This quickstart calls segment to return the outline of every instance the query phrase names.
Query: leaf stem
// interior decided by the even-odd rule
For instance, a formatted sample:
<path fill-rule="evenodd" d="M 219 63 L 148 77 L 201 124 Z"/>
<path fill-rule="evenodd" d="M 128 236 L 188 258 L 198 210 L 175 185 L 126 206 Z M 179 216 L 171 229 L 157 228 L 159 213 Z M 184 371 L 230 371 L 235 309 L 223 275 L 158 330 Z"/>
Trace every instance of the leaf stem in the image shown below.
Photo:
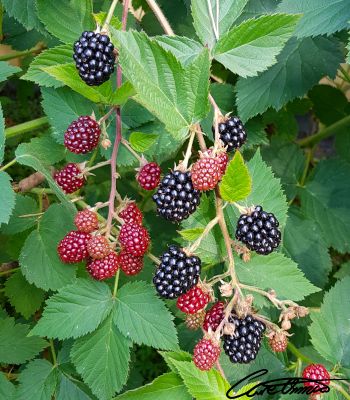
<path fill-rule="evenodd" d="M 225 373 L 221 365 L 219 360 L 217 360 L 215 365 L 216 365 L 217 368 L 220 373 L 225 380 L 227 381 L 227 379 L 225 375 Z"/>
<path fill-rule="evenodd" d="M 113 16 L 116 6 L 118 2 L 118 0 L 113 0 L 108 12 L 106 19 L 103 26 L 102 31 L 104 31 L 108 29 L 108 26 Z"/>
<path fill-rule="evenodd" d="M 6 164 L 2 167 L 0 168 L 0 172 L 3 171 L 4 171 L 13 165 L 17 162 L 17 159 L 16 158 L 12 160 Z"/>
<path fill-rule="evenodd" d="M 305 363 L 312 364 L 315 362 L 309 358 L 299 351 L 293 343 L 289 342 L 288 343 L 288 350 L 292 353 L 299 359 L 305 362 Z"/>
<path fill-rule="evenodd" d="M 196 250 L 200 245 L 202 241 L 209 233 L 219 221 L 219 217 L 217 216 L 211 220 L 207 225 L 203 232 L 197 240 L 188 248 L 188 252 L 191 254 L 195 252 Z"/>
<path fill-rule="evenodd" d="M 7 139 L 15 137 L 22 134 L 47 127 L 49 125 L 49 121 L 48 117 L 42 117 L 36 119 L 19 124 L 5 129 L 5 136 Z"/>
<path fill-rule="evenodd" d="M 111 160 L 105 160 L 107 161 L 100 162 L 94 165 L 95 166 L 88 167 L 84 169 L 83 173 L 92 171 L 107 165 L 110 165 L 111 164 Z"/>
<path fill-rule="evenodd" d="M 163 12 L 155 0 L 146 0 L 147 3 L 155 15 L 160 24 L 167 35 L 172 36 L 176 35 L 175 34 Z"/>
<path fill-rule="evenodd" d="M 50 339 L 49 343 L 50 343 L 51 354 L 52 356 L 53 365 L 56 366 L 57 366 L 57 359 L 54 345 L 53 340 L 54 339 Z"/>
<path fill-rule="evenodd" d="M 348 400 L 350 400 L 350 394 L 347 392 L 346 391 L 342 386 L 335 383 L 334 382 L 330 382 L 330 386 L 336 390 L 340 393 Z"/>
<path fill-rule="evenodd" d="M 195 130 L 192 130 L 190 135 L 188 144 L 185 155 L 184 159 L 181 164 L 182 164 L 185 169 L 187 169 L 189 160 L 192 154 L 192 150 L 194 139 L 196 133 Z"/>
<path fill-rule="evenodd" d="M 115 110 L 113 106 L 111 109 L 110 107 L 110 110 L 97 121 L 100 126 L 104 121 L 105 121 L 112 115 Z"/>
<path fill-rule="evenodd" d="M 14 268 L 3 271 L 0 272 L 0 276 L 3 276 L 17 271 L 20 270 L 20 267 L 15 267 L 17 268 Z"/>
<path fill-rule="evenodd" d="M 119 268 L 115 276 L 114 284 L 113 293 L 112 297 L 115 298 L 116 298 L 118 287 L 120 272 L 120 268 Z"/>
<path fill-rule="evenodd" d="M 140 162 L 140 165 L 143 161 L 142 159 L 139 155 L 131 146 L 129 142 L 124 138 L 122 138 L 121 141 L 122 145 Z"/>
<path fill-rule="evenodd" d="M 40 41 L 37 45 L 30 49 L 22 51 L 15 52 L 13 53 L 7 54 L 0 56 L 0 61 L 6 61 L 18 58 L 37 53 L 40 53 L 45 47 L 43 43 L 41 42 Z"/>

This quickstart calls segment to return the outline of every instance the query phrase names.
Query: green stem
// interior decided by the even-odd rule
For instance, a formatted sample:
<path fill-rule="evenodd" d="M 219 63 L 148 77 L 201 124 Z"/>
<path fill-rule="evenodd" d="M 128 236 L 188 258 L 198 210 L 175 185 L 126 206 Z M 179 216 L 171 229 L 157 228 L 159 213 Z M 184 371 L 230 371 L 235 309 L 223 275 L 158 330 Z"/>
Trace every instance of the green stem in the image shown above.
<path fill-rule="evenodd" d="M 18 271 L 21 268 L 19 267 L 15 268 L 13 268 L 5 271 L 1 271 L 0 274 L 0 276 L 3 276 L 8 274 L 11 273 Z"/>
<path fill-rule="evenodd" d="M 0 61 L 5 61 L 17 58 L 22 57 L 40 52 L 43 48 L 44 47 L 40 44 L 37 45 L 31 49 L 22 51 L 15 52 L 10 54 L 7 54 L 0 56 Z"/>
<path fill-rule="evenodd" d="M 350 127 L 350 115 L 346 117 L 329 126 L 323 129 L 319 132 L 313 135 L 304 138 L 298 141 L 298 144 L 302 147 L 310 146 L 313 145 L 330 136 L 335 135 L 339 133 L 344 131 L 349 125 Z"/>
<path fill-rule="evenodd" d="M 114 284 L 113 293 L 112 297 L 115 298 L 116 298 L 116 297 L 118 286 L 119 281 L 120 269 L 118 269 L 117 274 L 116 272 Z"/>
<path fill-rule="evenodd" d="M 348 81 L 346 82 L 350 83 L 350 76 L 348 72 L 341 66 L 339 67 L 341 68 L 339 68 L 343 75 L 343 80 Z"/>
<path fill-rule="evenodd" d="M 314 148 L 312 148 L 307 151 L 307 156 L 306 160 L 305 165 L 301 179 L 299 183 L 299 186 L 303 187 L 305 184 L 305 183 L 309 169 L 309 167 L 313 157 L 313 152 Z"/>
<path fill-rule="evenodd" d="M 5 135 L 7 139 L 15 137 L 22 134 L 46 127 L 49 125 L 49 121 L 48 117 L 43 117 L 36 119 L 11 127 L 5 129 Z"/>
<path fill-rule="evenodd" d="M 106 19 L 104 23 L 103 28 L 102 30 L 106 30 L 113 16 L 116 6 L 118 2 L 118 0 L 113 0 L 113 1 L 109 9 Z"/>
<path fill-rule="evenodd" d="M 31 193 L 40 195 L 45 194 L 54 194 L 54 191 L 52 189 L 48 188 L 31 188 L 29 192 Z"/>
<path fill-rule="evenodd" d="M 337 384 L 333 382 L 332 383 L 331 381 L 330 386 L 333 388 L 343 395 L 347 400 L 350 400 L 350 394 L 347 392 L 346 391 L 342 386 Z"/>
<path fill-rule="evenodd" d="M 10 167 L 10 166 L 14 165 L 17 161 L 18 160 L 14 159 L 12 160 L 8 163 L 4 165 L 4 166 L 0 168 L 0 172 L 3 171 L 4 171 Z"/>
<path fill-rule="evenodd" d="M 50 339 L 50 346 L 52 357 L 52 359 L 54 366 L 57 366 L 57 359 L 55 350 L 54 346 L 53 339 Z"/>
<path fill-rule="evenodd" d="M 299 359 L 305 362 L 305 363 L 312 364 L 315 362 L 303 354 L 290 342 L 288 344 L 288 350 L 292 353 Z"/>

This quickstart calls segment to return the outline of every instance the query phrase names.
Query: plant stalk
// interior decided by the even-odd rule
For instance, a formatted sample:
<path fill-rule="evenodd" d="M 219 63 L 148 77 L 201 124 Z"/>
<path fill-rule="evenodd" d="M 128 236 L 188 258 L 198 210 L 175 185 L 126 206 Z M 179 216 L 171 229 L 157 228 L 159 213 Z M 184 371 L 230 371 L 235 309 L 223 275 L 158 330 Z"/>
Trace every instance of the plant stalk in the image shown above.
<path fill-rule="evenodd" d="M 49 125 L 49 121 L 48 117 L 42 117 L 36 119 L 19 124 L 5 129 L 5 136 L 7 139 L 15 137 L 28 132 L 34 131 L 38 129 L 41 129 L 48 126 Z"/>

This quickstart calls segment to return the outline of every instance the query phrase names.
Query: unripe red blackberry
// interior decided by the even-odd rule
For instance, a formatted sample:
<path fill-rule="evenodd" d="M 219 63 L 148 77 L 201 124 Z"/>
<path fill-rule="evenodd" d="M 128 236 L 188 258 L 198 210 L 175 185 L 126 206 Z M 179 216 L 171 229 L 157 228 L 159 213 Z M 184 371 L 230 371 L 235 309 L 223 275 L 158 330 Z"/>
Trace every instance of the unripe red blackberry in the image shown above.
<path fill-rule="evenodd" d="M 130 276 L 139 274 L 143 268 L 143 257 L 141 256 L 135 256 L 131 254 L 124 250 L 123 250 L 119 253 L 118 258 L 118 262 L 121 269 L 125 274 Z"/>
<path fill-rule="evenodd" d="M 231 152 L 241 147 L 245 142 L 247 138 L 247 134 L 242 122 L 238 117 L 234 116 L 228 119 L 224 122 L 219 123 L 218 127 L 220 139 L 223 143 L 226 148 L 227 145 L 227 151 Z M 213 127 L 213 132 L 215 136 L 215 130 Z"/>
<path fill-rule="evenodd" d="M 250 214 L 245 214 L 241 215 L 238 221 L 236 231 L 236 239 L 237 239 L 245 244 L 249 250 L 252 250 L 262 255 L 266 255 L 270 253 L 279 246 L 281 239 L 281 233 L 278 228 L 279 224 L 274 214 L 265 212 L 261 206 L 256 206 L 254 211 Z"/>
<path fill-rule="evenodd" d="M 88 241 L 87 245 L 87 249 L 89 254 L 91 258 L 96 259 L 101 259 L 105 257 L 111 252 L 111 248 L 108 241 L 105 236 L 99 235 L 95 236 L 94 236 Z"/>
<path fill-rule="evenodd" d="M 141 187 L 146 190 L 152 190 L 156 188 L 159 184 L 160 180 L 161 170 L 158 164 L 154 162 L 150 162 L 141 167 L 140 171 L 138 172 L 137 179 Z"/>
<path fill-rule="evenodd" d="M 210 300 L 210 295 L 202 290 L 200 286 L 195 286 L 185 293 L 180 296 L 177 301 L 177 308 L 183 312 L 187 314 L 194 314 L 206 307 L 206 306 Z"/>
<path fill-rule="evenodd" d="M 79 176 L 83 172 L 79 168 L 77 164 L 69 163 L 62 169 L 54 174 L 54 179 L 56 182 L 66 194 L 72 193 L 80 189 L 84 184 L 85 180 L 83 176 Z"/>
<path fill-rule="evenodd" d="M 147 229 L 139 225 L 132 223 L 127 223 L 122 226 L 119 235 L 119 241 L 123 249 L 128 252 L 135 256 L 142 256 L 146 253 L 150 243 L 150 238 Z"/>
<path fill-rule="evenodd" d="M 271 348 L 274 352 L 284 352 L 287 348 L 288 343 L 288 339 L 286 335 L 283 331 L 279 332 L 274 332 L 274 333 L 269 339 L 269 344 Z"/>
<path fill-rule="evenodd" d="M 64 136 L 64 144 L 67 149 L 76 154 L 84 154 L 89 152 L 95 148 L 98 144 L 101 133 L 100 127 L 98 123 L 92 118 L 88 116 L 80 116 L 79 118 L 71 123 L 67 129 Z"/>
<path fill-rule="evenodd" d="M 227 165 L 229 160 L 229 157 L 226 151 L 222 148 L 221 148 L 217 151 L 216 155 L 221 173 L 221 175 L 224 175 L 226 170 Z M 212 147 L 208 149 L 207 152 L 209 156 L 212 156 L 214 148 Z"/>
<path fill-rule="evenodd" d="M 264 323 L 254 318 L 253 316 L 249 315 L 244 318 L 239 318 L 233 314 L 229 318 L 229 322 L 233 324 L 235 328 L 232 335 L 223 335 L 224 344 L 223 347 L 226 354 L 232 363 L 249 363 L 255 359 L 261 346 L 261 342 L 263 337 L 263 334 L 266 328 Z"/>
<path fill-rule="evenodd" d="M 100 85 L 109 79 L 114 70 L 115 59 L 114 50 L 114 46 L 110 41 L 109 37 L 106 35 L 89 31 L 84 31 L 78 41 L 74 42 L 74 52 L 73 57 L 75 61 L 77 69 L 82 80 L 91 86 L 98 86 Z"/>
<path fill-rule="evenodd" d="M 80 211 L 76 214 L 75 219 L 74 221 L 75 225 L 79 231 L 87 233 L 91 233 L 99 229 L 97 214 L 89 209 L 84 209 L 86 210 Z"/>
<path fill-rule="evenodd" d="M 308 381 L 304 382 L 304 387 L 311 388 L 317 391 L 312 394 L 319 394 L 323 392 L 316 389 L 321 388 L 319 389 L 325 388 L 325 385 L 330 385 L 330 375 L 326 368 L 321 364 L 309 364 L 304 370 L 302 374 L 302 378 L 314 380 L 316 381 Z"/>
<path fill-rule="evenodd" d="M 218 183 L 222 176 L 220 166 L 217 158 L 203 156 L 192 166 L 191 173 L 191 177 L 194 188 L 201 191 L 205 191 L 214 189 Z"/>
<path fill-rule="evenodd" d="M 188 314 L 186 315 L 185 324 L 189 330 L 196 330 L 200 328 L 204 322 L 205 312 L 204 310 L 201 310 L 194 314 Z"/>
<path fill-rule="evenodd" d="M 61 240 L 57 248 L 58 253 L 61 260 L 65 263 L 77 263 L 82 261 L 88 258 L 87 243 L 91 239 L 91 235 L 87 233 L 76 231 L 71 231 Z"/>
<path fill-rule="evenodd" d="M 201 192 L 193 187 L 190 172 L 183 172 L 176 170 L 166 175 L 161 181 L 157 191 L 152 197 L 157 207 L 158 214 L 168 220 L 175 222 L 180 222 L 193 214 L 200 203 Z"/>
<path fill-rule="evenodd" d="M 189 256 L 182 250 L 178 247 L 173 245 L 161 256 L 161 262 L 157 269 L 153 278 L 153 282 L 158 293 L 162 298 L 173 299 L 178 297 L 182 294 L 185 293 L 198 283 L 201 269 L 201 260 L 195 256 Z"/>
<path fill-rule="evenodd" d="M 109 278 L 115 275 L 119 267 L 118 261 L 118 257 L 116 253 L 112 251 L 105 257 L 101 259 L 90 259 L 88 262 L 86 267 L 88 272 L 93 278 L 97 280 L 101 280 Z"/>
<path fill-rule="evenodd" d="M 140 225 L 142 224 L 143 216 L 141 211 L 138 207 L 135 202 L 131 202 L 126 205 L 126 207 L 120 212 L 119 212 L 118 216 L 123 219 L 125 223 L 134 223 Z"/>
<path fill-rule="evenodd" d="M 203 371 L 207 371 L 210 370 L 218 359 L 221 351 L 219 344 L 210 339 L 202 338 L 197 344 L 194 349 L 193 360 L 197 368 Z"/>
<path fill-rule="evenodd" d="M 224 313 L 225 303 L 221 301 L 218 301 L 206 312 L 204 321 L 203 325 L 203 329 L 208 332 L 209 328 L 214 332 L 218 327 L 222 321 L 224 317 Z"/>

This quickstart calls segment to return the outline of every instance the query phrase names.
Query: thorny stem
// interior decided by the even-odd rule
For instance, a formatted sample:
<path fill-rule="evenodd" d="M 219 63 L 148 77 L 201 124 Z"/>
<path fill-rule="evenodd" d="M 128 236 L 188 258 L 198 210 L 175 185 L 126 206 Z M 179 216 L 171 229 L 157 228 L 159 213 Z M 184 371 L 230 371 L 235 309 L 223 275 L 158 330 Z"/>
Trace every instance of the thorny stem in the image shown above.
<path fill-rule="evenodd" d="M 129 142 L 124 138 L 123 139 L 122 137 L 121 142 L 126 149 L 141 163 L 143 162 L 142 158 L 139 155 L 131 146 Z"/>

